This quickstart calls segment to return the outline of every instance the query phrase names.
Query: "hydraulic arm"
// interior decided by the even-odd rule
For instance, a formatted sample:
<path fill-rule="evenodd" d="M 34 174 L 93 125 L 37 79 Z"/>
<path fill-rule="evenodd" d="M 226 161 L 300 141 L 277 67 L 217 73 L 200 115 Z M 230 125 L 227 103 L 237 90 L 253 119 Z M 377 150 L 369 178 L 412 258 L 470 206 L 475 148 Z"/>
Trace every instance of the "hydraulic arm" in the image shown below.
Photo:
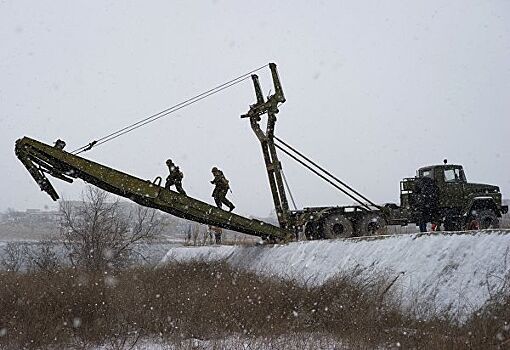
<path fill-rule="evenodd" d="M 251 106 L 248 112 L 240 118 L 249 118 L 251 127 L 259 141 L 261 145 L 274 204 L 279 223 L 281 227 L 291 229 L 295 224 L 291 220 L 288 202 L 283 181 L 281 164 L 278 158 L 274 141 L 274 131 L 278 109 L 278 104 L 284 103 L 285 99 L 278 74 L 276 64 L 270 62 L 269 66 L 271 71 L 275 92 L 265 102 L 257 75 L 252 75 L 257 102 Z M 260 124 L 261 116 L 267 113 L 266 133 L 262 130 Z"/>
<path fill-rule="evenodd" d="M 51 146 L 27 137 L 25 137 L 16 141 L 15 152 L 17 156 L 27 169 L 43 191 L 47 192 L 53 200 L 57 200 L 59 196 L 46 176 L 46 174 L 71 183 L 74 178 L 79 178 L 106 191 L 125 197 L 141 205 L 158 209 L 178 217 L 205 224 L 212 225 L 272 240 L 287 240 L 292 236 L 292 232 L 258 220 L 246 218 L 223 210 L 198 200 L 164 188 L 160 186 L 161 179 L 153 182 L 141 179 L 67 152 L 56 146 Z"/>

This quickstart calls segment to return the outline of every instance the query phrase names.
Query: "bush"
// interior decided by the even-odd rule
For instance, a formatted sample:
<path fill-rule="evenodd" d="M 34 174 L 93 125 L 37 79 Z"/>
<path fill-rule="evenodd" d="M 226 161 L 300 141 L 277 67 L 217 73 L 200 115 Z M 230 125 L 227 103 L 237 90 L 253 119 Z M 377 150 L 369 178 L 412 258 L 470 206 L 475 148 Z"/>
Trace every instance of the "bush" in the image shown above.
<path fill-rule="evenodd" d="M 137 206 L 135 211 L 123 212 L 118 199 L 112 200 L 108 193 L 89 185 L 82 195 L 82 201 L 78 203 L 67 201 L 61 201 L 60 206 L 61 215 L 60 228 L 61 237 L 68 252 L 71 263 L 74 267 L 94 271 L 104 271 L 108 269 L 119 268 L 125 266 L 133 254 L 134 243 L 144 240 L 150 240 L 158 237 L 162 230 L 162 222 L 155 210 L 147 207 Z"/>
<path fill-rule="evenodd" d="M 84 344 L 132 344 L 140 337 L 159 338 L 174 344 L 179 344 L 188 339 L 208 339 L 214 342 L 225 338 L 256 339 L 298 339 L 307 335 L 317 335 L 341 344 L 355 347 L 450 348 L 481 348 L 502 345 L 508 338 L 508 328 L 503 321 L 509 318 L 507 305 L 481 312 L 477 319 L 460 326 L 443 319 L 423 321 L 399 313 L 399 307 L 386 301 L 388 281 L 383 279 L 360 284 L 354 282 L 352 276 L 340 276 L 321 286 L 308 287 L 289 281 L 282 281 L 231 268 L 224 262 L 213 263 L 195 262 L 191 263 L 174 263 L 159 269 L 140 268 L 120 271 L 115 274 L 72 269 L 24 274 L 3 273 L 0 277 L 0 348 L 42 347 Z"/>

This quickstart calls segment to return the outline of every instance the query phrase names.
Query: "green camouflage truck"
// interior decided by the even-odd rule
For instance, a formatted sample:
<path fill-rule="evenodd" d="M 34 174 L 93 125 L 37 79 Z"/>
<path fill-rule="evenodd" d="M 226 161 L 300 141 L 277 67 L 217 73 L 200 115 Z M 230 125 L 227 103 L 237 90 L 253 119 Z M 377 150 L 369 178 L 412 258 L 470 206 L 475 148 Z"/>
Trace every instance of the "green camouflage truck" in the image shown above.
<path fill-rule="evenodd" d="M 293 231 L 297 234 L 303 230 L 308 239 L 345 237 L 380 234 L 385 233 L 386 225 L 406 225 L 413 222 L 419 226 L 421 231 L 425 231 L 429 222 L 448 231 L 472 228 L 497 228 L 502 214 L 508 212 L 508 206 L 502 205 L 502 196 L 497 186 L 467 182 L 463 168 L 459 165 L 444 164 L 424 167 L 418 170 L 416 177 L 402 179 L 400 187 L 400 205 L 389 203 L 380 205 L 373 202 L 320 166 L 274 134 L 279 104 L 286 102 L 275 64 L 270 63 L 275 93 L 265 99 L 256 75 L 252 75 L 257 102 L 251 105 L 248 112 L 240 117 L 249 119 L 254 133 L 261 145 L 273 200 L 280 227 Z M 358 204 L 346 206 L 309 207 L 298 210 L 290 210 L 286 194 L 291 192 L 286 184 L 281 164 L 278 158 L 277 149 L 285 154 L 346 195 Z M 263 115 L 267 115 L 267 123 L 264 131 L 260 125 Z"/>
<path fill-rule="evenodd" d="M 468 182 L 463 167 L 459 165 L 449 164 L 445 161 L 443 165 L 427 166 L 419 169 L 415 178 L 404 179 L 401 183 L 401 204 L 402 214 L 412 222 L 419 224 L 422 230 L 425 223 L 431 222 L 444 223 L 444 229 L 449 231 L 470 228 L 498 228 L 501 215 L 508 212 L 508 206 L 502 205 L 502 196 L 498 186 Z"/>

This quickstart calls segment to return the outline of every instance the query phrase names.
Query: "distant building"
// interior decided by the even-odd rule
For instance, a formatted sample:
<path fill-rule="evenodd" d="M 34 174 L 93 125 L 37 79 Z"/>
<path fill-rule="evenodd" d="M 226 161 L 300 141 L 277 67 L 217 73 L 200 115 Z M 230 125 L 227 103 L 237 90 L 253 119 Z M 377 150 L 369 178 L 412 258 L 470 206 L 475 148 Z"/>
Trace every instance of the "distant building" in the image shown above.
<path fill-rule="evenodd" d="M 40 224 L 45 223 L 54 223 L 58 221 L 59 215 L 59 211 L 55 210 L 28 209 L 24 211 L 18 211 L 11 209 L 1 215 L 2 222 L 13 222 L 36 223 Z"/>
<path fill-rule="evenodd" d="M 27 209 L 26 212 L 26 216 L 28 220 L 36 222 L 54 222 L 58 221 L 60 215 L 59 211 L 55 210 L 49 210 L 31 209 Z"/>

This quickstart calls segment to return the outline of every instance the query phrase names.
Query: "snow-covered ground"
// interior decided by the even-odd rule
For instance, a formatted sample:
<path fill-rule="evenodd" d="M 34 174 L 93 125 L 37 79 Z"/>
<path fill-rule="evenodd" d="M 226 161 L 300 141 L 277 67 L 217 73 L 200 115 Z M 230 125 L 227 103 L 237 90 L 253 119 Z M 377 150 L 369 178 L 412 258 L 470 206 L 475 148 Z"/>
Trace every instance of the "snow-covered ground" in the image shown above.
<path fill-rule="evenodd" d="M 96 350 L 106 350 L 119 348 L 137 350 L 177 350 L 181 349 L 200 350 L 212 349 L 253 350 L 286 349 L 290 350 L 341 349 L 347 349 L 348 347 L 338 340 L 330 338 L 324 335 L 300 333 L 287 336 L 249 337 L 240 335 L 206 340 L 194 338 L 184 339 L 178 342 L 171 343 L 163 339 L 153 338 L 147 338 L 139 340 L 135 342 L 135 339 L 129 339 L 121 345 L 117 344 L 111 344 L 87 348 L 82 345 L 81 347 L 85 349 Z M 389 344 L 391 348 L 399 348 L 399 343 Z M 121 341 L 125 340 L 121 338 Z"/>
<path fill-rule="evenodd" d="M 309 283 L 322 283 L 338 274 L 359 272 L 358 277 L 364 279 L 383 275 L 388 277 L 390 281 L 399 277 L 391 288 L 401 300 L 403 307 L 426 307 L 433 311 L 445 311 L 461 320 L 481 307 L 502 287 L 510 269 L 510 230 L 486 230 L 458 233 L 417 234 L 407 235 L 381 236 L 371 239 L 352 239 L 296 242 L 283 245 L 242 247 L 235 246 L 182 247 L 170 249 L 160 263 L 198 259 L 213 260 L 225 259 L 234 266 L 281 278 L 292 278 Z"/>

